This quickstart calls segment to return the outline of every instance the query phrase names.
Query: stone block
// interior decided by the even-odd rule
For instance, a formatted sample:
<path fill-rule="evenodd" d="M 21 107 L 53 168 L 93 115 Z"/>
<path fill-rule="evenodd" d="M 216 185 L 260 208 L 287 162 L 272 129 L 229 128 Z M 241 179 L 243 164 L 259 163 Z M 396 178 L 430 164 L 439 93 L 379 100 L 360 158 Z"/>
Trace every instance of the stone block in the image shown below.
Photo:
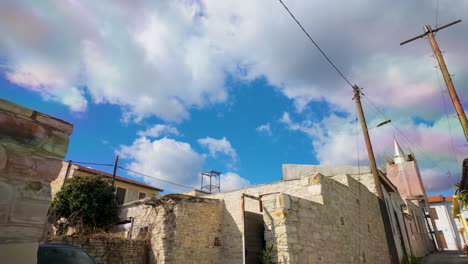
<path fill-rule="evenodd" d="M 45 202 L 30 200 L 16 200 L 12 208 L 10 217 L 10 221 L 13 223 L 38 224 L 40 225 L 45 223 L 46 219 L 46 215 L 49 207 L 49 201 L 43 201 Z"/>

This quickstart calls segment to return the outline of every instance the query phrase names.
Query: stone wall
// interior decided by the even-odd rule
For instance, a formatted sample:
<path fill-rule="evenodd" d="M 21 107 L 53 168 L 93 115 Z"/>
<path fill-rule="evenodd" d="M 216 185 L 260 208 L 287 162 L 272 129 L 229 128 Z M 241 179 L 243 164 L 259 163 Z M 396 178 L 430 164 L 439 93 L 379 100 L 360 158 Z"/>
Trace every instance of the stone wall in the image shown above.
<path fill-rule="evenodd" d="M 240 205 L 243 192 L 254 196 L 281 191 L 281 195 L 275 194 L 263 196 L 264 208 L 264 219 L 268 229 L 265 234 L 265 240 L 278 246 L 278 263 L 365 263 L 390 263 L 390 256 L 388 250 L 382 218 L 373 180 L 373 176 L 369 172 L 359 175 L 350 175 L 344 174 L 332 176 L 324 176 L 320 174 L 320 166 L 293 165 L 301 168 L 291 168 L 287 171 L 296 173 L 288 179 L 290 180 L 254 186 L 223 193 L 201 195 L 208 198 L 220 199 L 224 201 L 222 236 L 222 256 L 221 263 L 242 263 L 242 233 L 244 229 Z M 245 205 L 246 211 L 259 212 L 259 202 L 252 199 L 245 199 Z M 361 172 L 367 172 L 364 166 Z"/>
<path fill-rule="evenodd" d="M 156 198 L 152 197 L 125 205 L 121 207 L 120 217 L 124 219 L 132 217 L 133 219 L 132 237 L 136 238 L 149 239 L 150 243 L 149 258 L 150 263 L 160 263 L 170 264 L 174 263 L 201 264 L 210 264 L 221 263 L 220 256 L 222 243 L 221 239 L 222 201 L 178 194 L 173 195 L 166 195 Z"/>
<path fill-rule="evenodd" d="M 97 263 L 114 264 L 142 264 L 147 263 L 147 259 L 146 242 L 142 240 L 129 240 L 110 237 L 111 238 L 101 238 L 61 237 L 57 237 L 47 242 L 57 244 L 63 244 L 77 246 L 83 248 Z"/>
<path fill-rule="evenodd" d="M 36 263 L 36 254 L 39 240 L 42 234 L 46 220 L 46 216 L 51 197 L 50 190 L 50 182 L 58 176 L 61 166 L 61 161 L 66 154 L 69 141 L 69 136 L 74 128 L 71 124 L 55 118 L 15 104 L 5 100 L 0 99 L 0 253 L 2 260 L 11 263 Z"/>
<path fill-rule="evenodd" d="M 278 254 L 278 263 L 379 263 L 390 263 L 390 259 L 384 233 L 383 224 L 377 199 L 373 194 L 359 184 L 351 177 L 347 175 L 335 176 L 331 178 L 319 174 L 303 182 L 310 189 L 318 190 L 320 185 L 323 202 L 316 202 L 309 199 L 283 193 L 265 196 L 263 200 L 264 212 L 264 218 L 267 228 L 265 235 L 267 242 L 276 246 Z M 319 193 L 314 191 L 311 195 Z"/>

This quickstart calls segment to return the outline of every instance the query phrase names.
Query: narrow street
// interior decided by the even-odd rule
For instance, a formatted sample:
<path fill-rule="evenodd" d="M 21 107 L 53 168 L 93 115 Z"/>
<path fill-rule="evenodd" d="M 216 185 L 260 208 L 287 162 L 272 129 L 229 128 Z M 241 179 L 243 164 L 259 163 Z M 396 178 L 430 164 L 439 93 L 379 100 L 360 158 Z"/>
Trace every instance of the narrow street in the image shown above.
<path fill-rule="evenodd" d="M 464 252 L 458 251 L 446 251 L 442 252 L 436 252 L 429 255 L 423 258 L 423 264 L 453 264 L 464 263 L 468 263 L 468 256 L 463 253 Z"/>

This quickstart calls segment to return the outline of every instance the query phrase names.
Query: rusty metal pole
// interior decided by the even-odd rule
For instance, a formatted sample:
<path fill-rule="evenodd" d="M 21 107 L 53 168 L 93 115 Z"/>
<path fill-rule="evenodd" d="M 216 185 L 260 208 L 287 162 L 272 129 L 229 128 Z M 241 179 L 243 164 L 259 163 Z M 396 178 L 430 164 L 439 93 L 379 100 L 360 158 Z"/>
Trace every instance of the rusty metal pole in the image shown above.
<path fill-rule="evenodd" d="M 377 195 L 382 201 L 384 199 L 381 186 L 380 179 L 379 177 L 374 154 L 370 139 L 368 132 L 367 126 L 360 98 L 360 88 L 354 84 L 353 88 L 354 92 L 354 98 L 359 116 L 360 121 L 365 142 L 370 163 L 371 169 L 375 183 Z"/>
<path fill-rule="evenodd" d="M 449 73 L 442 54 L 440 50 L 437 42 L 433 33 L 431 26 L 427 25 L 426 24 L 425 28 L 432 48 L 437 59 L 438 63 L 446 84 L 447 88 L 456 111 L 464 132 L 466 140 L 468 141 L 468 123 L 467 118 L 462 105 L 461 104 L 453 84 L 451 77 Z"/>
<path fill-rule="evenodd" d="M 245 237 L 245 197 L 243 193 L 241 196 L 241 210 L 242 228 L 241 232 L 242 234 L 242 263 L 245 264 L 246 262 Z"/>
<path fill-rule="evenodd" d="M 120 156 L 116 155 L 115 164 L 114 162 L 113 177 L 113 186 L 115 186 L 115 181 L 116 175 L 118 164 L 119 157 Z"/>

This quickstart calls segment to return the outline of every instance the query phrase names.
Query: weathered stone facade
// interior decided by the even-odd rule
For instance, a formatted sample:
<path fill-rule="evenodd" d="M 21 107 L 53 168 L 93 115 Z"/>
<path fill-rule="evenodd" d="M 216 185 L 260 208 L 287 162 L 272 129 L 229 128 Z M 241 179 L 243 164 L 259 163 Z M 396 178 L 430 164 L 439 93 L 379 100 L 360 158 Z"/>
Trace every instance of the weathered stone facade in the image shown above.
<path fill-rule="evenodd" d="M 123 206 L 120 214 L 122 218 L 132 217 L 134 219 L 132 233 L 132 237 L 140 239 L 146 239 L 150 241 L 149 252 L 149 263 L 168 264 L 185 263 L 190 264 L 209 263 L 211 264 L 220 263 L 221 241 L 222 201 L 178 194 L 174 195 L 166 195 L 159 198 L 152 197 Z"/>
<path fill-rule="evenodd" d="M 0 99 L 0 253 L 2 260 L 8 260 L 12 263 L 36 263 L 36 255 L 38 243 L 43 231 L 51 198 L 50 189 L 50 182 L 57 177 L 61 167 L 61 161 L 66 154 L 69 141 L 69 136 L 74 128 L 71 124 L 55 118 L 15 104 L 5 100 Z"/>
<path fill-rule="evenodd" d="M 142 264 L 147 263 L 146 261 L 147 257 L 146 242 L 142 240 L 133 240 L 114 238 L 111 237 L 107 238 L 96 238 L 74 237 L 57 237 L 47 242 L 55 244 L 63 244 L 77 246 L 83 248 L 97 263 L 118 264 Z"/>
<path fill-rule="evenodd" d="M 198 191 L 186 193 L 191 195 L 170 195 L 162 196 L 160 201 L 152 204 L 145 200 L 137 202 L 132 206 L 123 206 L 121 216 L 134 217 L 134 227 L 132 232 L 137 236 L 141 227 L 154 225 L 149 234 L 155 263 L 215 263 L 232 264 L 245 263 L 258 263 L 259 249 L 268 244 L 273 244 L 277 263 L 285 264 L 340 263 L 398 263 L 404 254 L 422 256 L 431 250 L 431 242 L 421 220 L 425 218 L 420 208 L 411 203 L 407 205 L 399 195 L 395 187 L 382 175 L 385 198 L 390 219 L 388 219 L 394 234 L 387 237 L 380 203 L 376 195 L 374 180 L 369 167 L 290 165 L 284 165 L 283 174 L 283 181 L 249 187 L 222 193 L 209 194 Z M 416 224 L 418 229 L 406 229 L 407 223 Z M 393 245 L 395 257 L 391 257 L 390 249 Z M 406 240 L 400 244 L 401 236 L 407 236 Z M 257 215 L 262 218 L 259 226 Z M 406 209 L 402 211 L 403 204 Z M 261 238 L 256 237 L 259 233 Z"/>

